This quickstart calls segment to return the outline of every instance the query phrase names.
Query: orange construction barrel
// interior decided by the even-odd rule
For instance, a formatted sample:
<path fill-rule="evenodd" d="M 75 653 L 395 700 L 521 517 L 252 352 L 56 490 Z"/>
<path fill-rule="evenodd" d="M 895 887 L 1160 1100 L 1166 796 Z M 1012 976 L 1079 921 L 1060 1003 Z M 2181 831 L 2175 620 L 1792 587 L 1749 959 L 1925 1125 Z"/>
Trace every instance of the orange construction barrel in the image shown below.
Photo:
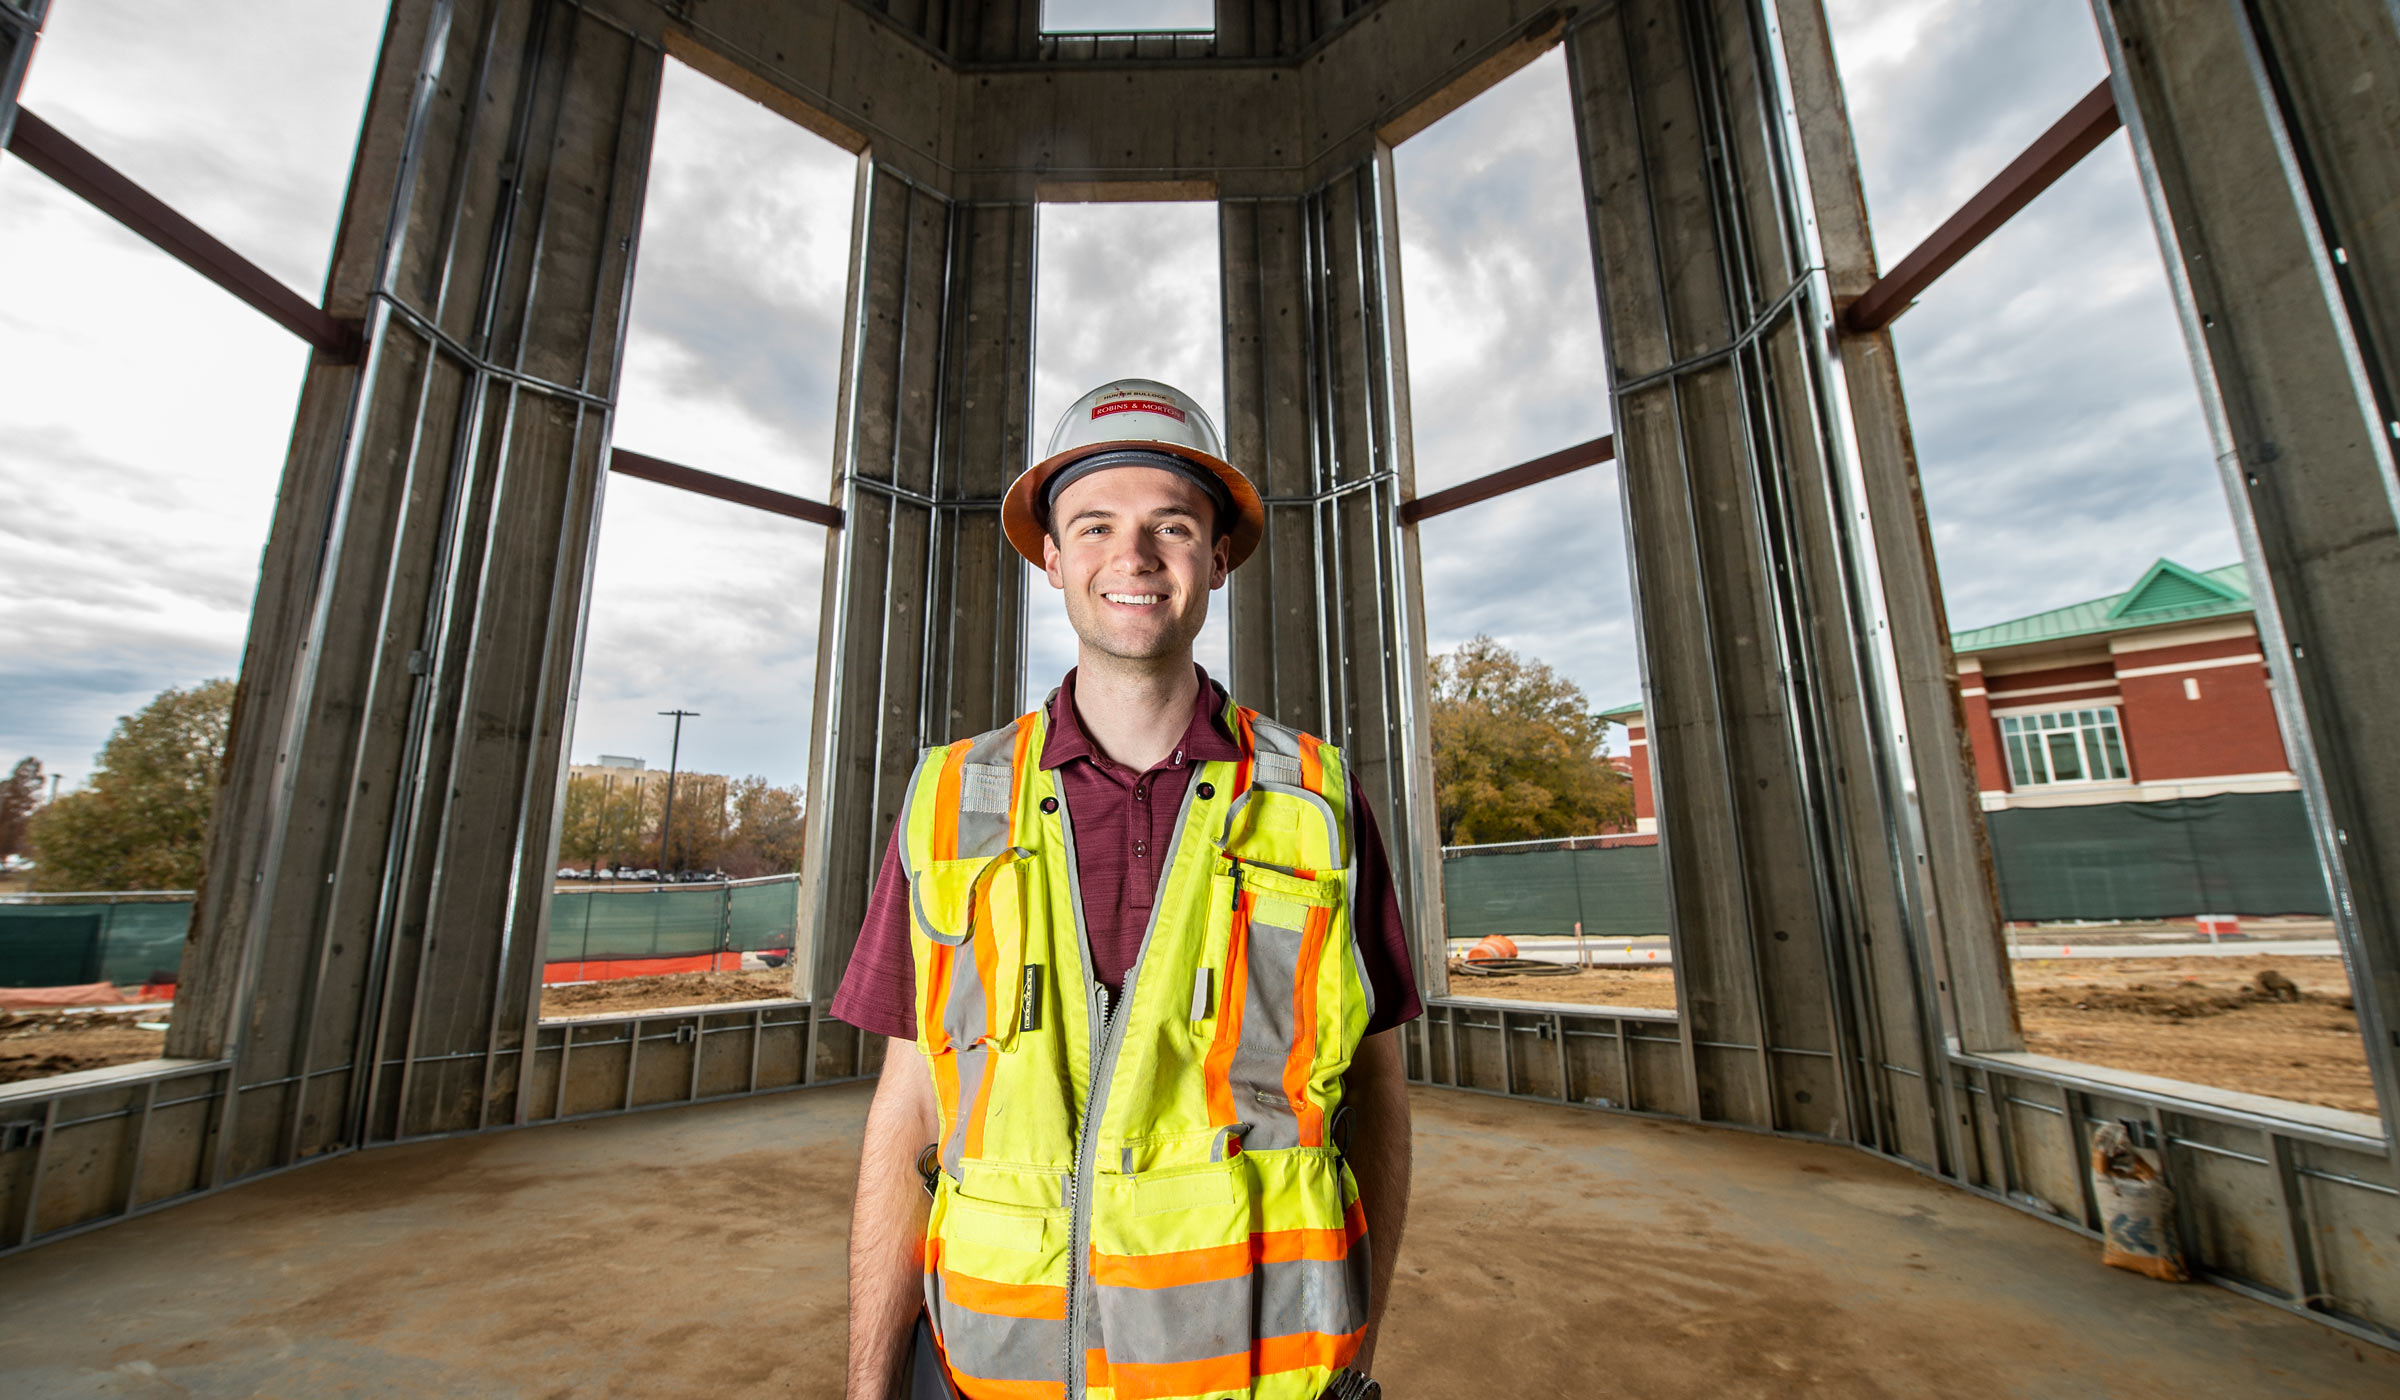
<path fill-rule="evenodd" d="M 1513 959 L 1519 956 L 1518 950 L 1513 940 L 1503 935 L 1488 935 L 1471 947 L 1465 956 L 1467 961 L 1479 961 L 1497 959 Z"/>

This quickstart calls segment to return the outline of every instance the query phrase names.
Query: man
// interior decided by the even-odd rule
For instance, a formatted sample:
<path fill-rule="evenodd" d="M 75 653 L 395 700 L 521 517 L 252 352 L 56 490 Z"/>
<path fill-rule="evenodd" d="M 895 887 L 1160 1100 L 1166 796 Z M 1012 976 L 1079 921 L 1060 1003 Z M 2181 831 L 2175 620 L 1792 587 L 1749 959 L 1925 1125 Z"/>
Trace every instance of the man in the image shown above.
<path fill-rule="evenodd" d="M 1408 1188 L 1408 1108 L 1395 1028 L 1420 1011 L 1382 842 L 1338 749 L 1231 703 L 1191 659 L 1210 595 L 1260 542 L 1265 511 L 1196 403 L 1156 381 L 1119 380 L 1083 396 L 1002 504 L 1007 538 L 1063 592 L 1080 659 L 1044 707 L 988 734 L 924 752 L 832 1015 L 890 1039 L 864 1140 L 851 1239 L 850 1397 L 885 1400 L 914 1349 L 963 1396 L 1178 1397 L 1237 1392 L 1312 1400 L 1345 1370 L 1366 1371 L 1402 1228 Z M 920 1312 L 930 1312 L 930 1345 L 910 1342 Z"/>

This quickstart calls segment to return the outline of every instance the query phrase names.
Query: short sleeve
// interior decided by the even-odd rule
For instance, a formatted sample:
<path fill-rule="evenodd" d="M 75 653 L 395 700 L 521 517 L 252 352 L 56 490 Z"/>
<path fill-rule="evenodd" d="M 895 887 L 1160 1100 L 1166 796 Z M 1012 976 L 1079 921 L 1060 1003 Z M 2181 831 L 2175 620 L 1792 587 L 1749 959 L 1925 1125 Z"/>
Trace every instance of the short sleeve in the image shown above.
<path fill-rule="evenodd" d="M 1374 997 L 1374 1008 L 1365 1031 L 1371 1035 L 1391 1030 L 1423 1014 L 1398 892 L 1394 887 L 1386 851 L 1374 814 L 1351 775 L 1350 808 L 1354 815 L 1357 873 L 1350 893 L 1352 936 Z"/>
<path fill-rule="evenodd" d="M 910 942 L 907 876 L 900 849 L 900 826 L 895 823 L 848 968 L 828 1011 L 833 1017 L 867 1032 L 902 1039 L 915 1038 L 914 962 Z"/>

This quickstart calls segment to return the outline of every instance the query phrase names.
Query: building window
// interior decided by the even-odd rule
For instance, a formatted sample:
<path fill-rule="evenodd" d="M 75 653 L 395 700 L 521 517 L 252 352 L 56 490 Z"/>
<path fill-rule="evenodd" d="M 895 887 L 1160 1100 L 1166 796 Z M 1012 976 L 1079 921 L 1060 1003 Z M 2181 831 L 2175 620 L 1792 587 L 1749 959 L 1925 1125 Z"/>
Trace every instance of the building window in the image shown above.
<path fill-rule="evenodd" d="M 2019 787 L 2054 784 L 2124 780 L 2129 776 L 2115 710 L 2107 707 L 2001 717 L 2001 724 L 2013 783 Z"/>

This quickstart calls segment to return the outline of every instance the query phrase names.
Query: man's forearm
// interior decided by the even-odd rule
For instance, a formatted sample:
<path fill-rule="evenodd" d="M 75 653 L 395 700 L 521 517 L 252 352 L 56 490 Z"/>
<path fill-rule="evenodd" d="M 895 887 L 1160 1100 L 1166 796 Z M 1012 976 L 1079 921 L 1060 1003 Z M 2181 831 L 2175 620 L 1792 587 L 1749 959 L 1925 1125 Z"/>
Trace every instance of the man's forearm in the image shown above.
<path fill-rule="evenodd" d="M 1378 1034 L 1362 1042 L 1344 1083 L 1354 1117 L 1346 1158 L 1358 1185 L 1369 1234 L 1371 1298 L 1367 1337 L 1354 1364 L 1363 1372 L 1371 1367 L 1380 1321 L 1388 1300 L 1407 1215 L 1411 1174 L 1411 1133 L 1410 1108 L 1397 1031 Z"/>
<path fill-rule="evenodd" d="M 849 1268 L 850 1290 L 847 1400 L 884 1400 L 891 1395 L 922 1298 L 921 1248 L 929 1205 L 915 1168 L 915 1157 L 938 1130 L 923 1060 L 911 1043 L 889 1041 L 884 1067 L 866 1125 L 851 1228 Z"/>

